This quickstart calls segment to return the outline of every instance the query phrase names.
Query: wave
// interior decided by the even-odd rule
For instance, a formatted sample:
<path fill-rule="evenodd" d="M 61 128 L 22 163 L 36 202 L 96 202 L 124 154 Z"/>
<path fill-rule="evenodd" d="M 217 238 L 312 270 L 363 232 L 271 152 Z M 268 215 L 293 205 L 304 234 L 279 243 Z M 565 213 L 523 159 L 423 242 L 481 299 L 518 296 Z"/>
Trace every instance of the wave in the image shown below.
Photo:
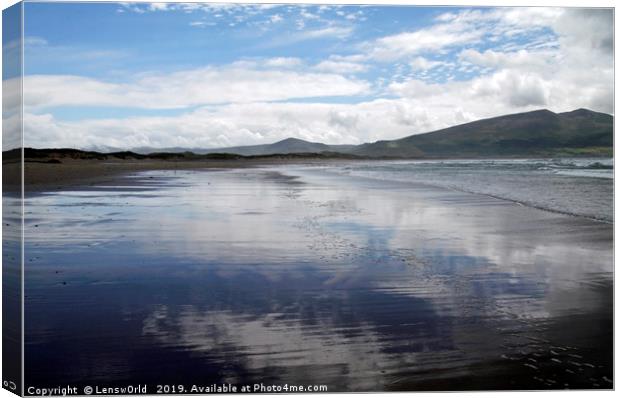
<path fill-rule="evenodd" d="M 484 195 L 544 210 L 606 222 L 613 222 L 612 188 L 609 180 L 613 178 L 613 159 L 580 159 L 448 160 L 392 161 L 350 165 L 337 170 L 338 173 L 376 179 L 415 183 L 419 183 L 476 194 Z"/>

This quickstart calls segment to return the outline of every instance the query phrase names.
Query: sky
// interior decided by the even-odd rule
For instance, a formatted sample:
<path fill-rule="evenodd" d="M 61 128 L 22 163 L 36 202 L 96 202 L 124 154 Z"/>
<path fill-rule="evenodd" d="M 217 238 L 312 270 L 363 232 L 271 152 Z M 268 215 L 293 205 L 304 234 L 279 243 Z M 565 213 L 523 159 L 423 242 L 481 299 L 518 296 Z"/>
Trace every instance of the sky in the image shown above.
<path fill-rule="evenodd" d="M 191 3 L 33 3 L 24 4 L 24 125 L 26 147 L 75 147 L 84 149 L 131 148 L 206 148 L 271 143 L 289 137 L 331 144 L 357 144 L 418 134 L 482 118 L 546 108 L 558 113 L 581 108 L 613 113 L 613 12 L 609 9 L 557 8 L 468 8 L 458 7 L 247 5 Z"/>

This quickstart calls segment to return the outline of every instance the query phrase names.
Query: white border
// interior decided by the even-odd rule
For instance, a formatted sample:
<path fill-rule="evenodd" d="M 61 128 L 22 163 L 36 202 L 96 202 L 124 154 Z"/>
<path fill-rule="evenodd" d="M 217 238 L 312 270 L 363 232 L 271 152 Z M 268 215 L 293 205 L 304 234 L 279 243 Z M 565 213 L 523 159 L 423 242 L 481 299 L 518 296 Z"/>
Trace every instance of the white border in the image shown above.
<path fill-rule="evenodd" d="M 197 1 L 205 3 L 239 3 L 268 4 L 278 3 L 301 4 L 342 4 L 359 5 L 363 4 L 386 5 L 452 6 L 540 6 L 563 7 L 601 7 L 614 8 L 615 15 L 615 2 L 611 0 L 540 0 L 536 1 L 528 0 L 518 1 L 479 0 L 475 1 L 461 0 L 427 0 L 423 1 L 407 0 L 370 1 L 366 0 L 291 0 L 281 1 L 251 0 L 247 1 L 233 0 L 220 0 L 216 1 Z M 457 396 L 467 398 L 477 397 L 481 394 L 488 396 L 514 397 L 529 394 L 535 396 L 555 397 L 605 395 L 614 394 L 614 391 L 576 391 L 533 392 L 500 392 L 416 393 L 417 397 L 425 398 L 449 396 Z M 615 360 L 618 356 L 618 347 L 615 343 L 618 332 L 616 325 L 618 307 L 615 304 L 617 288 L 614 266 L 614 365 L 616 365 Z M 117 2 L 115 1 L 79 0 L 49 0 L 45 1 L 31 0 L 25 0 L 29 2 Z M 16 0 L 1 0 L 2 10 L 20 2 Z M 620 202 L 614 177 L 614 210 Z M 616 124 L 614 120 L 614 154 L 618 153 L 620 145 L 616 139 L 615 128 Z M 0 398 L 7 398 L 16 396 L 5 390 L 0 388 Z M 615 265 L 615 256 L 616 238 L 618 234 L 617 224 L 614 223 L 614 263 Z M 22 295 L 24 294 L 23 241 L 22 241 Z M 131 0 L 128 2 L 145 3 L 153 3 L 158 1 L 140 0 Z M 376 393 L 377 396 L 387 396 L 395 394 L 411 394 L 409 393 Z M 617 37 L 614 28 L 614 64 L 615 60 Z M 617 112 L 616 90 L 614 90 L 614 116 Z M 22 239 L 24 234 L 23 217 L 23 185 L 22 188 Z M 173 3 L 193 2 L 180 0 L 169 0 L 160 2 Z M 618 381 L 618 365 L 614 367 L 614 381 Z M 297 394 L 301 397 L 317 397 L 317 394 Z M 22 37 L 24 26 L 24 11 L 22 5 Z M 23 114 L 22 116 L 22 149 L 23 147 Z M 23 296 L 22 298 L 22 332 L 23 328 Z M 275 397 L 275 394 L 266 394 L 261 396 Z M 22 47 L 22 76 L 24 64 Z M 614 88 L 617 76 L 614 72 Z M 346 394 L 356 396 L 361 396 L 364 394 Z M 0 17 L 0 32 L 3 25 Z M 0 65 L 2 61 L 2 54 L 0 50 Z M 0 98 L 3 92 L 0 84 Z M 23 180 L 23 163 L 22 165 L 22 182 Z M 0 185 L 0 196 L 3 191 Z M 24 360 L 22 351 L 22 366 Z M 23 382 L 23 367 L 22 369 L 22 384 Z M 22 98 L 22 109 L 23 113 L 23 95 Z M 22 333 L 22 347 L 24 338 Z M 324 393 L 318 396 L 326 396 Z"/>

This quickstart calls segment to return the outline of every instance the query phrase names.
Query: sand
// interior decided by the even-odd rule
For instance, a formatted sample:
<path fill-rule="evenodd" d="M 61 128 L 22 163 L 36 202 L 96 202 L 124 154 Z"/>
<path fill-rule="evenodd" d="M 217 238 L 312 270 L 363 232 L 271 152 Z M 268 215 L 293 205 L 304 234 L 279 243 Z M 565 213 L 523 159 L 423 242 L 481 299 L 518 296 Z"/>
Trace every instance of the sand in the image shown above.
<path fill-rule="evenodd" d="M 612 371 L 613 225 L 536 209 L 493 198 L 429 186 L 352 177 L 290 162 L 285 165 L 228 161 L 190 164 L 177 169 L 167 162 L 26 164 L 30 190 L 54 189 L 54 193 L 29 196 L 26 221 L 26 342 L 27 384 L 43 386 L 61 381 L 81 386 L 92 382 L 92 369 L 104 369 L 97 377 L 108 386 L 132 383 L 219 383 L 235 378 L 239 383 L 326 384 L 331 391 L 611 388 Z M 126 179 L 129 172 L 152 170 Z M 60 187 L 81 187 L 57 192 Z"/>
<path fill-rule="evenodd" d="M 312 164 L 329 162 L 335 164 L 344 160 L 336 159 L 331 160 L 319 159 L 260 159 L 226 160 L 175 161 L 153 160 L 83 160 L 63 159 L 61 164 L 47 163 L 40 161 L 26 161 L 24 170 L 25 186 L 26 191 L 35 192 L 60 190 L 73 186 L 103 184 L 114 183 L 125 174 L 151 170 L 190 170 L 250 168 L 264 166 L 284 164 Z M 18 190 L 21 182 L 20 173 L 20 165 L 16 163 L 4 163 L 3 168 L 3 189 L 9 192 Z"/>

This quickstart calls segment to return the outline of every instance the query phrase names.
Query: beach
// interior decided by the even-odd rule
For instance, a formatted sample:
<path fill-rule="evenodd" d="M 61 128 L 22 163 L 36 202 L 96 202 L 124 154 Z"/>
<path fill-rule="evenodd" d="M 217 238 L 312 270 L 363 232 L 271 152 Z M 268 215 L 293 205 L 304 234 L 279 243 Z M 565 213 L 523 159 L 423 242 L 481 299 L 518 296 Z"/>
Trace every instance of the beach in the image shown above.
<path fill-rule="evenodd" d="M 241 167 L 229 161 L 205 165 L 102 163 L 86 167 L 37 163 L 26 164 L 26 215 L 25 384 L 40 387 L 61 382 L 75 385 L 180 384 L 188 387 L 196 383 L 325 385 L 329 391 L 357 391 L 612 388 L 613 306 L 613 224 L 531 207 L 512 201 L 414 182 L 376 179 L 333 172 L 351 164 L 343 161 L 330 164 L 278 162 Z"/>
<path fill-rule="evenodd" d="M 330 159 L 326 160 L 309 158 L 302 161 L 284 158 L 280 159 L 276 158 L 271 159 L 213 160 L 201 160 L 197 161 L 187 160 L 176 161 L 172 160 L 136 160 L 132 159 L 90 160 L 64 158 L 58 163 L 49 163 L 50 158 L 38 159 L 25 159 L 23 170 L 27 189 L 33 192 L 61 190 L 70 187 L 76 187 L 112 183 L 127 174 L 144 171 L 157 170 L 193 170 L 216 169 L 235 169 L 284 164 L 302 164 L 331 163 L 337 164 L 345 161 L 337 159 Z M 10 161 L 3 164 L 3 185 L 8 193 L 21 190 L 21 167 L 18 162 Z"/>

